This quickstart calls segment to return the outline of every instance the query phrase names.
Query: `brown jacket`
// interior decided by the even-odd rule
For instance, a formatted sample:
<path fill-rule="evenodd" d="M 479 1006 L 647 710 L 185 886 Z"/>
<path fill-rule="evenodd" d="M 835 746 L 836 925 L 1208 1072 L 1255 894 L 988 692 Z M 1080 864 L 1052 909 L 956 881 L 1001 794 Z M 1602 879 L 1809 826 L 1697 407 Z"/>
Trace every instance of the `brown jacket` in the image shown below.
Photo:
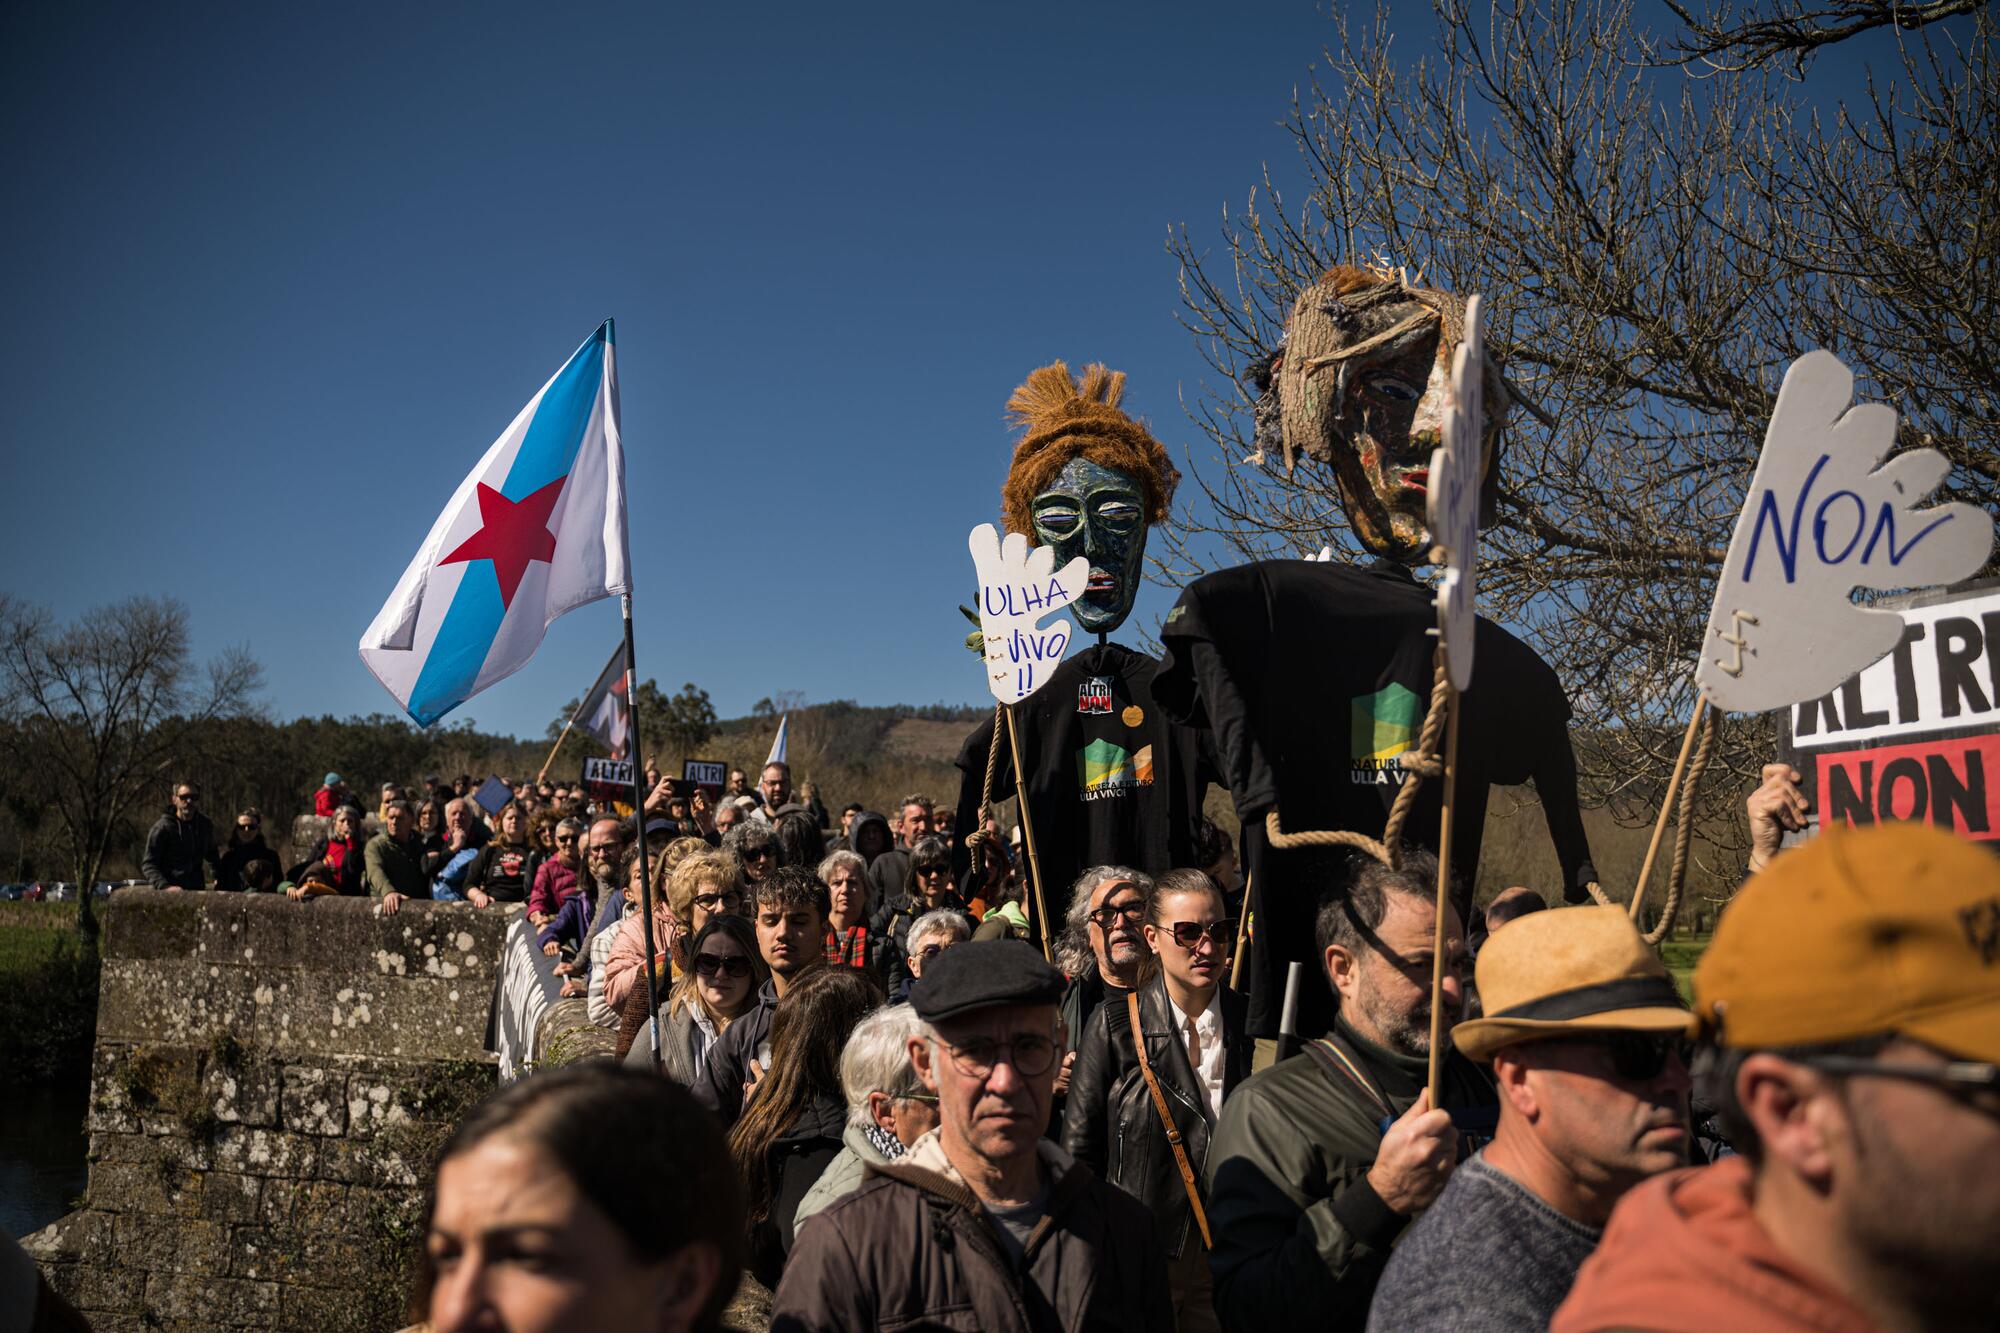
<path fill-rule="evenodd" d="M 1120 1330 L 1170 1330 L 1174 1324 L 1164 1258 L 1150 1211 L 1044 1140 L 1043 1161 L 1055 1174 L 1045 1215 L 1027 1240 L 1023 1273 L 1011 1265 L 994 1225 L 944 1158 L 934 1131 L 901 1160 L 869 1166 L 863 1184 L 803 1224 L 775 1296 L 771 1333 L 861 1332 L 865 1330 L 964 1330 L 970 1333 L 1072 1333 Z"/>

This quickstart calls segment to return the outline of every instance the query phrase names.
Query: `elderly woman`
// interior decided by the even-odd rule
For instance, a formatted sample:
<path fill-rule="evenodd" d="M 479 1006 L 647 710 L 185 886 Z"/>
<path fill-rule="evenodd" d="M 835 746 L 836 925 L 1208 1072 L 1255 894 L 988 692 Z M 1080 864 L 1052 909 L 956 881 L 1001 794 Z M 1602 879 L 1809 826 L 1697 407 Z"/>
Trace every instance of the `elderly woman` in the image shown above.
<path fill-rule="evenodd" d="M 946 908 L 970 917 L 965 901 L 957 893 L 952 883 L 950 852 L 941 839 L 923 836 L 910 851 L 905 893 L 884 922 L 898 952 L 906 957 L 911 951 L 907 933 L 915 919 L 931 912 Z"/>
<path fill-rule="evenodd" d="M 735 858 L 716 851 L 696 851 L 679 860 L 665 884 L 665 892 L 655 896 L 654 946 L 674 962 L 673 973 L 678 976 L 685 968 L 684 949 L 676 947 L 699 931 L 712 916 L 739 911 L 745 886 Z M 645 958 L 644 916 L 634 913 L 621 923 L 604 967 L 604 1001 L 611 1010 L 622 1010 L 625 998 L 640 977 L 639 970 Z"/>
<path fill-rule="evenodd" d="M 286 895 L 296 901 L 320 895 L 365 896 L 367 891 L 364 884 L 364 847 L 367 840 L 362 810 L 348 804 L 339 808 L 334 814 L 329 835 L 319 840 L 305 863 L 294 869 L 289 877 L 295 882 Z"/>
<path fill-rule="evenodd" d="M 831 853 L 818 863 L 816 875 L 828 887 L 830 906 L 825 952 L 828 963 L 872 970 L 886 980 L 899 956 L 885 925 L 889 914 L 871 912 L 871 889 L 866 862 L 855 852 L 843 850 Z"/>
<path fill-rule="evenodd" d="M 755 819 L 738 822 L 724 837 L 721 845 L 724 850 L 734 854 L 741 863 L 746 887 L 761 882 L 771 870 L 782 864 L 780 845 L 771 826 Z"/>
<path fill-rule="evenodd" d="M 972 923 L 963 913 L 951 908 L 943 908 L 920 915 L 910 924 L 906 936 L 908 952 L 904 961 L 908 975 L 892 994 L 892 1003 L 907 1000 L 909 990 L 921 976 L 925 965 L 943 950 L 968 941 L 972 933 Z"/>
<path fill-rule="evenodd" d="M 887 1005 L 858 1023 L 841 1055 L 840 1079 L 848 1110 L 842 1151 L 834 1157 L 802 1200 L 795 1215 L 794 1228 L 861 1184 L 867 1166 L 897 1159 L 924 1134 L 939 1124 L 938 1097 L 926 1089 L 909 1061 L 908 1043 L 924 1034 L 924 1025 L 910 1005 Z"/>

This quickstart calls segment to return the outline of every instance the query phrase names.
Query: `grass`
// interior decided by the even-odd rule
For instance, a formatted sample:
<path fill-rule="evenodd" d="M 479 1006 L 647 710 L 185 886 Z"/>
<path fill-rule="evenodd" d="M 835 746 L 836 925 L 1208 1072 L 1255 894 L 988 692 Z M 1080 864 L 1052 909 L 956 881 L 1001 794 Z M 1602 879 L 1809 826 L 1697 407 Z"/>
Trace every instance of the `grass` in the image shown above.
<path fill-rule="evenodd" d="M 1685 999 L 1692 1003 L 1691 975 L 1696 964 L 1712 937 L 1707 934 L 1695 935 L 1678 935 L 1663 942 L 1661 948 L 1663 959 Z"/>
<path fill-rule="evenodd" d="M 95 952 L 85 949 L 75 930 L 75 903 L 0 903 L 0 1083 L 75 1082 L 88 1078 L 97 1011 L 99 965 Z"/>

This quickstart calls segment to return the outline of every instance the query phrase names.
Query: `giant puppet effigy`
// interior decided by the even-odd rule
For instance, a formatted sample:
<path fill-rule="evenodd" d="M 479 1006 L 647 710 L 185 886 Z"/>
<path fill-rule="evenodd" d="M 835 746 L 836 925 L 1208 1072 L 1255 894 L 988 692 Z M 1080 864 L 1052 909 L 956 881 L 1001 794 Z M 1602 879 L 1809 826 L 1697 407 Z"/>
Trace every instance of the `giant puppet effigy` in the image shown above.
<path fill-rule="evenodd" d="M 1432 559 L 1426 519 L 1431 463 L 1449 404 L 1448 368 L 1465 330 L 1466 303 L 1454 293 L 1412 284 L 1401 272 L 1340 266 L 1296 298 L 1281 351 L 1259 368 L 1259 447 L 1281 447 L 1288 469 L 1305 459 L 1328 468 L 1358 544 L 1376 558 L 1365 566 L 1270 559 L 1206 575 L 1188 586 L 1161 628 L 1165 657 L 1154 692 L 1175 719 L 1213 732 L 1219 763 L 1243 824 L 1241 856 L 1249 878 L 1253 942 L 1239 972 L 1254 1035 L 1276 1035 L 1288 962 L 1305 962 L 1304 977 L 1318 978 L 1313 919 L 1322 892 L 1345 877 L 1352 848 L 1401 841 L 1437 850 L 1444 792 L 1434 757 L 1444 684 L 1436 652 L 1434 591 L 1411 572 Z M 1523 642 L 1482 617 L 1474 630 L 1478 674 L 1461 697 L 1455 804 L 1458 833 L 1449 855 L 1460 917 L 1469 917 L 1490 785 L 1534 782 L 1561 864 L 1565 899 L 1582 902 L 1595 875 L 1579 811 L 1567 698 L 1554 671 Z M 1492 361 L 1481 356 L 1485 409 L 1480 425 L 1480 519 L 1491 518 L 1504 422 L 1516 398 Z M 1299 993 L 1298 1033 L 1311 1037 L 1331 1024 L 1334 1000 L 1325 985 L 1309 981 Z"/>
<path fill-rule="evenodd" d="M 1149 527 L 1165 519 L 1180 476 L 1151 432 L 1121 408 L 1125 376 L 1100 365 L 1085 366 L 1079 378 L 1060 361 L 1036 370 L 1010 395 L 1006 411 L 1019 432 L 1001 496 L 1005 531 L 1053 551 L 1056 568 L 1082 557 L 1089 566 L 1084 592 L 1065 609 L 1096 642 L 1066 658 L 1013 709 L 1027 819 L 1036 840 L 1036 868 L 1052 911 L 1059 913 L 1067 888 L 1085 867 L 1114 863 L 1153 872 L 1191 863 L 1194 829 L 1211 771 L 1203 732 L 1169 720 L 1152 692 L 1160 661 L 1107 638 L 1127 619 L 1141 579 Z M 961 850 L 980 821 L 983 804 L 1017 789 L 1012 749 L 996 731 L 996 716 L 968 736 L 956 759 L 963 783 L 956 809 Z"/>

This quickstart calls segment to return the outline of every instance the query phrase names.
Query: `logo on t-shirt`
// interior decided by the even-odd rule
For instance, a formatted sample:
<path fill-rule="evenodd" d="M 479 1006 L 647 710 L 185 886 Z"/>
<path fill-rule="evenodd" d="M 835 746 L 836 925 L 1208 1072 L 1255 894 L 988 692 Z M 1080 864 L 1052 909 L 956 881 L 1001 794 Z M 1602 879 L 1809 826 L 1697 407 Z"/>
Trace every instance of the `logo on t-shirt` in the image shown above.
<path fill-rule="evenodd" d="M 1377 692 L 1351 699 L 1350 731 L 1352 754 L 1351 782 L 1358 785 L 1401 785 L 1406 775 L 1397 758 L 1413 747 L 1421 725 L 1422 710 L 1420 697 L 1404 686 L 1393 682 Z"/>
<path fill-rule="evenodd" d="M 1111 677 L 1090 677 L 1079 685 L 1077 712 L 1081 714 L 1111 714 L 1114 710 L 1112 691 L 1113 683 Z"/>
<path fill-rule="evenodd" d="M 1079 792 L 1083 801 L 1094 801 L 1122 795 L 1128 790 L 1152 785 L 1154 781 L 1152 747 L 1148 745 L 1133 753 L 1111 741 L 1099 739 L 1090 743 L 1077 752 Z"/>

